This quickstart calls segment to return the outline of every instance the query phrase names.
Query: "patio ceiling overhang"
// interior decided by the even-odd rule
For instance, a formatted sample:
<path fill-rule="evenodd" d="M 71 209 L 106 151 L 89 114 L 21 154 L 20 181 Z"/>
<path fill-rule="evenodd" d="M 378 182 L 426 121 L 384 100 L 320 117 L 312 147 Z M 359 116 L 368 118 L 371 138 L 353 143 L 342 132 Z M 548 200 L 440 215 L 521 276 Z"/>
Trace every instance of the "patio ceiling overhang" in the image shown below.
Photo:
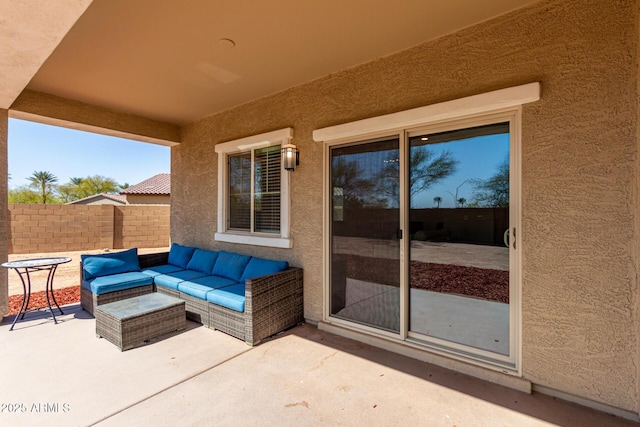
<path fill-rule="evenodd" d="M 11 0 L 0 0 L 3 19 L 0 29 L 0 57 L 9 59 L 0 63 L 0 70 L 6 78 L 1 81 L 0 108 L 10 108 L 11 116 L 25 118 L 70 126 L 76 122 L 94 131 L 116 130 L 124 135 L 140 133 L 137 129 L 161 128 L 155 133 L 148 131 L 141 140 L 169 145 L 179 142 L 179 127 L 210 115 L 391 54 L 527 5 L 535 0 L 460 0 L 456 2 L 429 0 L 402 2 L 387 0 L 369 0 L 306 2 L 295 0 L 218 2 L 151 0 L 44 0 L 23 5 Z"/>

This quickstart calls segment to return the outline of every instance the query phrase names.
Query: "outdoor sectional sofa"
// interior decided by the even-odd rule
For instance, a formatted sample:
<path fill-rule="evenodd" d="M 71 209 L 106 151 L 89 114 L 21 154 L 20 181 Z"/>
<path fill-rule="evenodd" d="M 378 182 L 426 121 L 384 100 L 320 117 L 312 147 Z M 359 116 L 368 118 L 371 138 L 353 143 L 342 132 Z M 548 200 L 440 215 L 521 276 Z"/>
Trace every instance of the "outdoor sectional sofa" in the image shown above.
<path fill-rule="evenodd" d="M 207 327 L 220 330 L 253 345 L 257 344 L 263 339 L 303 322 L 303 269 L 289 266 L 287 262 L 270 260 L 223 251 L 217 252 L 172 243 L 170 251 L 161 253 L 138 255 L 136 248 L 121 252 L 81 256 L 81 307 L 92 314 L 96 306 L 156 291 L 182 299 L 185 303 L 187 318 L 201 323 Z"/>

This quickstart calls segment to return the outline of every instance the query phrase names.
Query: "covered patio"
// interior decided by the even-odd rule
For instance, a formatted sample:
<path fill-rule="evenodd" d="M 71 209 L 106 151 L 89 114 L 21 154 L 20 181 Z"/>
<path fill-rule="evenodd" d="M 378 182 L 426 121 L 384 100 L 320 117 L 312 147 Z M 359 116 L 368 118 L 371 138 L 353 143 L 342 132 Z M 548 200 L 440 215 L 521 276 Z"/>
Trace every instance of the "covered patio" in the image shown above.
<path fill-rule="evenodd" d="M 25 426 L 38 424 L 53 426 L 88 425 L 110 426 L 135 425 L 173 426 L 178 425 L 279 425 L 314 426 L 323 425 L 386 426 L 399 424 L 439 426 L 492 425 L 533 426 L 630 426 L 636 423 L 538 393 L 529 395 L 328 333 L 309 325 L 298 326 L 255 347 L 250 347 L 231 337 L 189 321 L 185 332 L 163 337 L 141 347 L 122 352 L 106 340 L 95 338 L 95 321 L 76 305 L 63 307 L 65 314 L 56 326 L 48 316 L 29 315 L 9 334 L 10 316 L 0 324 L 0 375 L 7 386 L 0 388 L 0 419 L 4 425 Z"/>
<path fill-rule="evenodd" d="M 105 341 L 94 339 L 95 322 L 75 307 L 58 326 L 46 319 L 23 322 L 9 334 L 10 317 L 0 325 L 0 360 L 3 374 L 2 407 L 0 422 L 29 423 L 40 418 L 60 424 L 198 424 L 205 422 L 260 424 L 450 425 L 616 425 L 640 421 L 640 152 L 639 88 L 640 0 L 543 0 L 305 1 L 41 0 L 32 2 L 0 0 L 0 224 L 7 224 L 8 140 L 10 120 L 28 120 L 171 147 L 171 243 L 280 261 L 303 270 L 304 325 L 253 348 L 222 334 L 191 325 L 187 332 L 123 354 Z M 436 264 L 451 277 L 464 277 L 480 288 L 498 277 L 507 297 L 495 302 L 474 294 L 459 305 L 456 293 L 416 287 L 418 274 Z M 7 314 L 8 272 L 0 269 L 0 315 Z M 0 226 L 0 262 L 8 258 L 9 229 Z M 439 173 L 440 190 L 428 178 L 432 169 Z"/>

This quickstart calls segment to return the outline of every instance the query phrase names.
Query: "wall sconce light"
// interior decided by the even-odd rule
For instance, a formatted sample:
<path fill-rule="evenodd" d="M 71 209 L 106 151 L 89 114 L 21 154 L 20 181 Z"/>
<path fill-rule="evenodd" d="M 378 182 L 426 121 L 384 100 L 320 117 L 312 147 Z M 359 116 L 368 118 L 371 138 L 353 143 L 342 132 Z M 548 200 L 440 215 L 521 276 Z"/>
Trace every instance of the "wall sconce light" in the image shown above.
<path fill-rule="evenodd" d="M 290 171 L 294 171 L 297 165 L 299 165 L 299 152 L 295 145 L 291 144 L 286 144 L 282 146 L 283 165 L 285 170 Z"/>

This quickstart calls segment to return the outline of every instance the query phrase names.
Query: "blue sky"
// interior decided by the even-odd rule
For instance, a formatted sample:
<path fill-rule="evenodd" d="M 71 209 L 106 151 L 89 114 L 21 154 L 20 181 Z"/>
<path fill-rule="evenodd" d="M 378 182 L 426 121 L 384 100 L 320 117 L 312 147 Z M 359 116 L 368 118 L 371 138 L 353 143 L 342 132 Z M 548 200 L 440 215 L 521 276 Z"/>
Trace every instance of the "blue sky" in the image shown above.
<path fill-rule="evenodd" d="M 493 176 L 497 172 L 499 165 L 509 158 L 509 133 L 470 138 L 444 143 L 428 145 L 429 150 L 434 151 L 434 159 L 443 151 L 449 151 L 454 159 L 458 161 L 456 172 L 418 195 L 412 207 L 419 208 L 431 208 L 437 206 L 433 201 L 434 197 L 439 196 L 442 200 L 440 208 L 454 208 L 454 197 L 451 193 L 455 194 L 458 186 L 458 198 L 465 198 L 469 204 L 474 199 L 475 187 L 473 183 L 468 181 L 474 179 L 485 180 Z"/>
<path fill-rule="evenodd" d="M 423 146 L 432 153 L 432 160 L 437 158 L 445 151 L 450 153 L 451 158 L 457 162 L 455 172 L 434 184 L 426 190 L 416 194 L 412 204 L 412 208 L 433 208 L 438 205 L 433 201 L 436 196 L 441 198 L 440 208 L 452 208 L 456 207 L 454 200 L 465 199 L 467 204 L 472 203 L 475 199 L 477 182 L 489 179 L 497 173 L 500 165 L 509 160 L 510 139 L 509 132 L 461 139 L 457 139 L 449 142 L 433 143 Z M 363 153 L 353 153 L 347 148 L 347 154 L 342 154 L 348 162 L 356 162 L 361 178 L 368 179 L 376 179 L 385 167 L 385 162 L 398 160 L 399 152 L 397 140 L 392 140 L 387 150 L 373 151 L 366 151 L 366 147 L 362 147 Z"/>
<path fill-rule="evenodd" d="M 170 147 L 118 138 L 14 119 L 10 119 L 8 137 L 8 165 L 10 177 L 9 187 L 14 188 L 29 184 L 28 178 L 35 171 L 48 171 L 58 177 L 58 184 L 67 183 L 71 177 L 83 177 L 99 175 L 114 179 L 117 183 L 134 185 L 156 174 L 170 172 Z"/>

